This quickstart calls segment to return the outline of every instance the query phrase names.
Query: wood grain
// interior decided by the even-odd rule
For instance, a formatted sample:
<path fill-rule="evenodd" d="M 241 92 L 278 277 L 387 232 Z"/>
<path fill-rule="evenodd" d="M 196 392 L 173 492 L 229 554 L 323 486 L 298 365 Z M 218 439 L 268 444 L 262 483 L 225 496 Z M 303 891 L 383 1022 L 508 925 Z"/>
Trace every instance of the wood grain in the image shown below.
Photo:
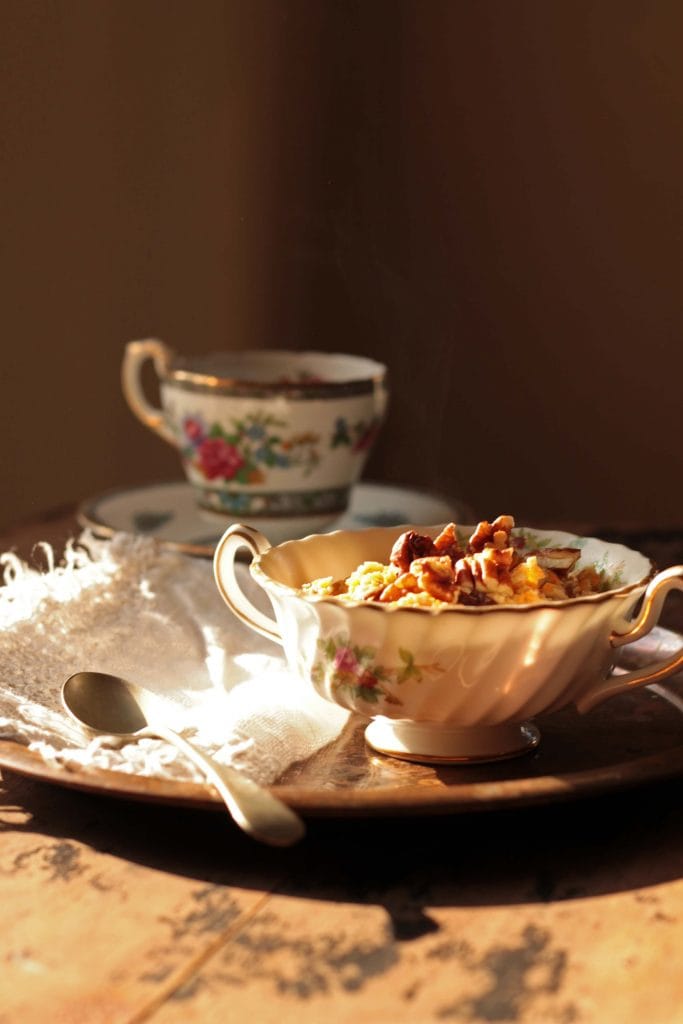
<path fill-rule="evenodd" d="M 268 851 L 234 832 L 219 816 L 105 801 L 10 776 L 5 782 L 0 809 L 3 830 L 0 881 L 4 926 L 0 939 L 0 1022 L 159 1022 L 165 1024 L 223 1021 L 396 1024 L 437 1021 L 622 1024 L 677 1024 L 682 989 L 677 964 L 683 897 L 683 819 L 676 785 L 652 787 L 638 799 L 626 794 L 554 807 L 423 819 L 418 828 L 411 820 L 313 821 L 303 845 L 291 851 Z"/>
<path fill-rule="evenodd" d="M 358 727 L 350 727 L 337 748 L 291 770 L 279 790 L 320 795 L 321 784 L 340 803 L 326 815 L 308 814 L 307 838 L 296 848 L 275 851 L 252 842 L 219 813 L 71 790 L 3 768 L 0 789 L 0 1024 L 444 1024 L 681 1024 L 680 936 L 683 919 L 683 815 L 678 778 L 666 778 L 683 740 L 680 721 L 658 698 L 621 703 L 618 718 L 598 715 L 577 745 L 561 722 L 546 730 L 543 775 L 532 756 L 505 768 L 515 787 L 533 786 L 540 777 L 561 779 L 561 767 L 571 762 L 578 771 L 613 773 L 615 759 L 659 758 L 661 772 L 626 788 L 578 790 L 573 800 L 488 804 L 488 813 L 450 805 L 416 817 L 403 802 L 406 790 L 439 794 L 456 785 L 444 772 L 367 756 Z M 342 804 L 359 785 L 383 802 L 383 813 L 343 813 Z M 482 768 L 468 771 L 465 787 L 502 785 Z M 20 543 L 32 543 L 29 529 Z"/>

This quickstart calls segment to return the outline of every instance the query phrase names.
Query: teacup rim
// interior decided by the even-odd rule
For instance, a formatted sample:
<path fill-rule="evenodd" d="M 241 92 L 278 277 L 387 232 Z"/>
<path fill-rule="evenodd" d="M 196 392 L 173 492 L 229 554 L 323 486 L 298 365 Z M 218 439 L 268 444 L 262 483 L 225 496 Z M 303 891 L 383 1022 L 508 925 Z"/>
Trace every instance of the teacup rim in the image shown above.
<path fill-rule="evenodd" d="M 191 368 L 190 364 L 193 358 L 206 360 L 226 354 L 218 350 L 194 356 L 186 356 L 172 351 L 161 375 L 162 379 L 190 387 L 206 389 L 227 389 L 239 391 L 255 391 L 266 394 L 345 394 L 348 390 L 362 387 L 369 389 L 384 382 L 388 373 L 388 366 L 368 356 L 353 353 L 287 349 L 260 348 L 230 352 L 230 356 L 249 358 L 275 356 L 286 360 L 312 358 L 326 360 L 343 359 L 359 363 L 359 372 L 340 380 L 294 380 L 290 382 L 264 380 L 250 375 L 224 375 Z M 360 367 L 365 367 L 367 371 L 361 372 Z"/>
<path fill-rule="evenodd" d="M 522 613 L 551 609 L 557 610 L 578 605 L 599 603 L 618 597 L 625 597 L 645 588 L 657 573 L 657 566 L 653 560 L 641 552 L 618 542 L 608 541 L 598 537 L 571 534 L 559 529 L 536 528 L 531 526 L 521 525 L 514 528 L 540 534 L 558 534 L 573 537 L 586 543 L 596 542 L 645 559 L 649 570 L 637 581 L 604 591 L 560 600 L 547 599 L 527 604 L 457 605 L 436 607 L 388 604 L 368 601 L 343 599 L 332 595 L 304 594 L 297 588 L 275 579 L 262 568 L 262 560 L 271 552 L 321 537 L 330 538 L 338 535 L 368 533 L 379 530 L 403 532 L 408 529 L 425 530 L 435 530 L 446 524 L 419 525 L 407 523 L 392 527 L 369 527 L 362 530 L 338 530 L 323 534 L 311 534 L 306 537 L 288 540 L 272 546 L 252 560 L 249 568 L 252 575 L 267 591 L 272 590 L 285 596 L 298 598 L 306 603 L 332 605 L 346 609 L 362 608 L 383 614 L 416 613 L 423 615 L 438 616 L 445 614 L 484 614 L 517 612 Z M 473 526 L 465 524 L 459 528 L 469 531 Z"/>

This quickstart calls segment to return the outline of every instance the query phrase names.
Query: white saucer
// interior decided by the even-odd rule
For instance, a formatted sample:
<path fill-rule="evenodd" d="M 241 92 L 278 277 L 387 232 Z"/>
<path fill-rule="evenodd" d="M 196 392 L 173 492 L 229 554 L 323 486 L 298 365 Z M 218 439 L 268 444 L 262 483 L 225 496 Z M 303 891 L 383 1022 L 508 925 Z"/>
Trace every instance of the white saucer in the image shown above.
<path fill-rule="evenodd" d="M 229 517 L 205 511 L 198 507 L 191 486 L 184 481 L 172 481 L 103 494 L 82 503 L 77 514 L 80 525 L 91 529 L 99 536 L 109 536 L 120 531 L 154 537 L 165 545 L 189 554 L 212 557 L 216 543 L 232 521 Z M 358 529 L 369 526 L 394 525 L 410 522 L 422 525 L 431 525 L 449 521 L 470 523 L 472 516 L 466 504 L 416 490 L 380 483 L 361 482 L 353 488 L 350 506 L 344 514 L 323 532 L 339 529 Z M 270 518 L 267 522 L 255 521 L 249 524 L 257 527 L 274 544 L 313 532 L 300 517 L 296 521 Z"/>

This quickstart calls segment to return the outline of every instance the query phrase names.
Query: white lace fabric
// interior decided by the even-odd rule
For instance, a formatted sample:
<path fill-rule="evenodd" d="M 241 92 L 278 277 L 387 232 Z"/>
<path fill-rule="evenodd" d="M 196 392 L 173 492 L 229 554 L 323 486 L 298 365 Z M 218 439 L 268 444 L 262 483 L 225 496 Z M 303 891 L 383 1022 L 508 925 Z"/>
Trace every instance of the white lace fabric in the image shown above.
<path fill-rule="evenodd" d="M 202 781 L 202 774 L 176 748 L 161 740 L 141 739 L 134 743 L 84 733 L 62 708 L 60 694 L 63 681 L 78 670 L 101 671 L 122 676 L 151 690 L 158 698 L 160 717 L 222 763 L 231 764 L 263 784 L 272 784 L 291 763 L 307 758 L 338 735 L 349 713 L 320 698 L 309 685 L 290 674 L 279 648 L 242 625 L 224 604 L 213 581 L 211 564 L 162 547 L 154 540 L 121 533 L 105 541 L 86 531 L 69 544 L 59 565 L 47 544 L 39 545 L 48 563 L 45 571 L 32 567 L 11 552 L 0 556 L 4 585 L 0 587 L 0 738 L 21 743 L 63 769 L 90 767 L 184 781 Z M 250 586 L 246 569 L 242 581 Z"/>

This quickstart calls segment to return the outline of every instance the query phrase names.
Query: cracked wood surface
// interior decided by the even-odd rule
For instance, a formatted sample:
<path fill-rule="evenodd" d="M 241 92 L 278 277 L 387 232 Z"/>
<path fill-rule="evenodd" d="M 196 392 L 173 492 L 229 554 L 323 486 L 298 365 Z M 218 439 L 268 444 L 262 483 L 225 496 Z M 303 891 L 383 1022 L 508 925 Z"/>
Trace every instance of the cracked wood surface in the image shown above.
<path fill-rule="evenodd" d="M 240 833 L 220 814 L 135 803 L 64 789 L 4 771 L 0 783 L 0 1024 L 243 1024 L 450 1024 L 643 1024 L 683 1023 L 683 978 L 679 967 L 683 917 L 683 816 L 677 780 L 563 804 L 426 818 L 311 820 L 305 842 L 287 851 L 261 847 Z"/>
<path fill-rule="evenodd" d="M 313 821 L 303 844 L 285 852 L 257 846 L 220 815 L 127 803 L 64 790 L 5 772 L 0 791 L 0 899 L 4 914 L 0 944 L 0 1024 L 136 1024 L 182 1024 L 253 1021 L 257 1024 L 468 1022 L 671 1024 L 682 1020 L 683 991 L 679 954 L 683 911 L 683 817 L 676 783 L 545 808 L 413 820 Z"/>

